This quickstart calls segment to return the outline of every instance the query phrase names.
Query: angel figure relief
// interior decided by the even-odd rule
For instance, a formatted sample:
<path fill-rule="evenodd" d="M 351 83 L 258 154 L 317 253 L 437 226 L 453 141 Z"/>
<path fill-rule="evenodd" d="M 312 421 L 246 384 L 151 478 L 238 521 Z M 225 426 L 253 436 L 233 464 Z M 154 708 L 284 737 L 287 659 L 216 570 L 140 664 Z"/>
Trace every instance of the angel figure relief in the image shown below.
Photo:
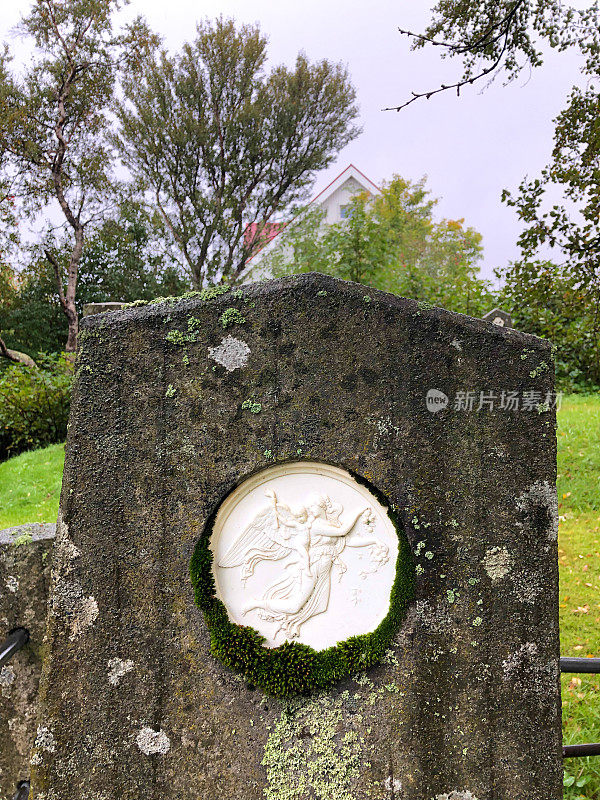
<path fill-rule="evenodd" d="M 244 615 L 256 609 L 261 619 L 280 623 L 274 637 L 282 636 L 286 639 L 298 638 L 301 626 L 311 618 L 326 611 L 329 603 L 333 567 L 338 568 L 340 580 L 347 568 L 340 557 L 346 547 L 357 548 L 370 547 L 372 573 L 389 561 L 389 548 L 374 535 L 375 514 L 368 505 L 345 515 L 343 505 L 332 501 L 328 495 L 316 494 L 307 497 L 306 505 L 295 511 L 279 500 L 274 490 L 268 489 L 264 492 L 270 502 L 240 535 L 218 563 L 218 567 L 227 568 L 242 567 L 241 577 L 245 585 L 261 562 L 287 560 L 281 576 L 268 587 L 262 598 L 252 597 L 241 610 Z"/>

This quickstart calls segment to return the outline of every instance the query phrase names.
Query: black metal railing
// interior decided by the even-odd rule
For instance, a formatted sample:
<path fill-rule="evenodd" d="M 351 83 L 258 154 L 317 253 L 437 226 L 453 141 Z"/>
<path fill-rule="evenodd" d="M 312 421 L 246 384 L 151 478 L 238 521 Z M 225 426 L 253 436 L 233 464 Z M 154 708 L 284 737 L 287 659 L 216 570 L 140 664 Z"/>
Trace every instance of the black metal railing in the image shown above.
<path fill-rule="evenodd" d="M 600 658 L 592 658 L 560 657 L 560 672 L 565 673 L 588 674 L 600 674 Z M 563 745 L 563 758 L 593 756 L 600 755 L 600 743 L 585 743 L 587 744 L 567 745 Z"/>
<path fill-rule="evenodd" d="M 8 637 L 0 647 L 0 667 L 10 660 L 10 658 L 28 642 L 30 637 L 29 632 L 26 628 L 18 627 L 10 631 Z"/>
<path fill-rule="evenodd" d="M 30 787 L 30 783 L 27 779 L 27 781 L 20 781 L 17 786 L 16 792 L 13 797 L 13 800 L 28 800 L 29 796 Z"/>

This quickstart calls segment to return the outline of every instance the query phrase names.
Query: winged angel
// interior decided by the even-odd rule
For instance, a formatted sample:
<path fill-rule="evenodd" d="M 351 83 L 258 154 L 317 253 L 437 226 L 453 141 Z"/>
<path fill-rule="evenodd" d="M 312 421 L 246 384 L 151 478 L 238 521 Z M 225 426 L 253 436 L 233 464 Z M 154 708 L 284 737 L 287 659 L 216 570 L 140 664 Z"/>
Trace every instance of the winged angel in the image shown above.
<path fill-rule="evenodd" d="M 275 635 L 283 634 L 288 639 L 298 638 L 301 625 L 314 616 L 327 610 L 331 587 L 331 574 L 334 566 L 338 568 L 341 575 L 347 570 L 340 557 L 346 547 L 370 547 L 374 572 L 389 560 L 389 548 L 373 534 L 375 517 L 371 508 L 365 507 L 343 519 L 343 505 L 334 502 L 326 495 L 316 494 L 309 497 L 306 506 L 293 512 L 288 505 L 279 501 L 274 491 L 266 489 L 265 494 L 271 501 L 241 534 L 218 563 L 219 567 L 230 568 L 242 566 L 242 579 L 245 584 L 262 561 L 278 561 L 288 557 L 282 576 L 269 586 L 262 599 L 252 598 L 242 609 L 244 615 L 256 609 L 262 619 L 280 623 Z"/>

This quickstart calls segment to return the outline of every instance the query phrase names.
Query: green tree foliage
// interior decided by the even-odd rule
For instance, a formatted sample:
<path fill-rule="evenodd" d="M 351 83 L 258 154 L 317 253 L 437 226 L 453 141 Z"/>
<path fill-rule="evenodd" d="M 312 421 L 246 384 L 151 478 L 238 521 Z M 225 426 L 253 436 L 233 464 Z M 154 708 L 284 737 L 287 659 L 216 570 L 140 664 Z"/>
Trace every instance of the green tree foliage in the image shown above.
<path fill-rule="evenodd" d="M 80 261 L 76 310 L 81 315 L 85 303 L 115 301 L 130 302 L 140 299 L 148 300 L 158 296 L 179 295 L 190 289 L 190 282 L 173 263 L 168 254 L 158 247 L 155 240 L 155 231 L 152 221 L 140 205 L 129 201 L 123 201 L 115 216 L 104 221 L 98 229 L 90 233 Z M 12 284 L 10 302 L 0 304 L 0 326 L 8 346 L 28 353 L 34 357 L 40 352 L 59 352 L 63 348 L 67 325 L 61 307 L 52 267 L 44 257 L 37 257 L 19 277 L 18 282 Z M 57 261 L 64 264 L 69 258 L 69 244 L 65 243 L 64 251 L 57 247 Z M 2 273 L 0 269 L 0 292 L 2 292 Z"/>
<path fill-rule="evenodd" d="M 57 205 L 70 233 L 70 252 L 65 272 L 50 249 L 46 253 L 54 271 L 59 301 L 68 323 L 67 351 L 75 351 L 78 326 L 76 298 L 79 264 L 83 253 L 86 230 L 111 204 L 113 154 L 107 140 L 110 117 L 108 111 L 119 69 L 137 58 L 142 48 L 156 41 L 139 18 L 120 34 L 113 31 L 112 14 L 120 5 L 119 0 L 34 0 L 30 11 L 19 29 L 35 46 L 33 59 L 22 75 L 11 70 L 8 49 L 0 56 L 0 181 L 19 197 L 26 212 L 36 215 Z M 0 210 L 4 207 L 0 185 Z"/>
<path fill-rule="evenodd" d="M 118 110 L 120 130 L 117 140 L 124 160 L 149 199 L 160 210 L 166 231 L 173 238 L 197 288 L 224 279 L 234 283 L 240 276 L 254 245 L 245 234 L 248 225 L 260 226 L 278 210 L 298 200 L 312 182 L 315 172 L 329 165 L 339 150 L 357 135 L 355 94 L 344 67 L 324 61 L 312 64 L 301 53 L 293 70 L 279 65 L 266 74 L 267 42 L 256 26 L 235 27 L 234 21 L 219 19 L 212 23 L 206 21 L 198 27 L 196 39 L 173 56 L 163 51 L 145 58 L 139 69 L 131 70 L 124 85 L 125 101 Z"/>
<path fill-rule="evenodd" d="M 278 275 L 318 271 L 471 315 L 480 316 L 491 308 L 494 301 L 489 283 L 478 277 L 478 264 L 482 254 L 481 235 L 471 228 L 464 228 L 464 220 L 435 220 L 433 214 L 437 201 L 430 198 L 424 179 L 414 184 L 395 175 L 382 189 L 381 195 L 372 197 L 365 193 L 356 195 L 349 205 L 347 218 L 334 225 L 324 226 L 321 212 L 307 209 L 280 234 L 278 246 L 265 256 L 257 270 Z"/>
<path fill-rule="evenodd" d="M 24 451 L 63 441 L 66 436 L 72 377 L 72 362 L 64 357 L 43 356 L 35 368 L 22 365 L 11 365 L 0 376 L 0 461 Z"/>
<path fill-rule="evenodd" d="M 587 9 L 575 9 L 557 0 L 440 0 L 433 9 L 433 20 L 423 36 L 403 31 L 413 38 L 415 47 L 438 45 L 444 54 L 462 60 L 464 71 L 460 81 L 411 98 L 404 106 L 438 92 L 476 82 L 487 75 L 504 74 L 509 81 L 525 70 L 543 65 L 543 44 L 559 51 L 576 49 L 582 58 L 582 85 L 573 87 L 564 108 L 555 121 L 554 145 L 550 162 L 537 178 L 523 180 L 517 192 L 503 191 L 503 200 L 515 210 L 524 227 L 518 241 L 522 254 L 521 261 L 500 272 L 508 282 L 505 292 L 506 302 L 514 301 L 512 312 L 523 330 L 545 334 L 555 340 L 564 363 L 558 368 L 562 380 L 583 386 L 598 385 L 598 317 L 600 288 L 600 14 L 596 2 Z M 557 263 L 552 265 L 545 260 L 550 252 Z"/>
<path fill-rule="evenodd" d="M 547 261 L 526 262 L 520 261 L 499 272 L 504 284 L 501 291 L 500 303 L 511 312 L 515 327 L 553 341 L 557 348 L 555 360 L 558 386 L 565 391 L 600 390 L 600 292 L 591 294 L 568 266 L 559 266 Z"/>

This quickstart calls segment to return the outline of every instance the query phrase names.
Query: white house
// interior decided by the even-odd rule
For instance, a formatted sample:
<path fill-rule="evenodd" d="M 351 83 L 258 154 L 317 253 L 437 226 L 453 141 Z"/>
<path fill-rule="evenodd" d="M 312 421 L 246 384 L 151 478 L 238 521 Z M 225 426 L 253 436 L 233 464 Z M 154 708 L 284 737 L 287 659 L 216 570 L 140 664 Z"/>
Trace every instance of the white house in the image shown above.
<path fill-rule="evenodd" d="M 330 225 L 341 222 L 347 215 L 352 197 L 361 192 L 366 192 L 370 195 L 381 195 L 380 189 L 358 169 L 351 164 L 341 173 L 308 204 L 307 209 L 319 208 L 324 212 L 323 224 Z M 288 223 L 267 223 L 264 229 L 265 245 L 248 260 L 245 272 L 245 281 L 264 279 L 268 276 L 268 269 L 261 265 L 266 256 L 276 248 L 281 246 L 281 233 L 287 226 L 297 224 L 302 217 L 301 213 Z M 248 233 L 254 237 L 254 229 Z"/>

